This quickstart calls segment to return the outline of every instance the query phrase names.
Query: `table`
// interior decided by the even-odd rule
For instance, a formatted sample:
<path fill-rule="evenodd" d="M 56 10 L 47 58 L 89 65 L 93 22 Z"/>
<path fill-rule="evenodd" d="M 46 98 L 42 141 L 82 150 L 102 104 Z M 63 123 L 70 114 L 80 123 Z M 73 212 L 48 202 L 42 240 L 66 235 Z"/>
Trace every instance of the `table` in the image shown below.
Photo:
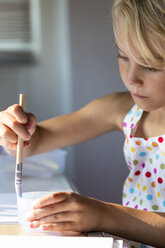
<path fill-rule="evenodd" d="M 72 182 L 62 173 L 58 173 L 51 176 L 49 175 L 40 177 L 35 173 L 34 174 L 28 175 L 24 175 L 23 181 L 22 186 L 23 184 L 23 192 L 32 191 L 54 191 L 52 192 L 71 191 L 78 193 L 78 192 L 76 188 Z M 11 237 L 18 236 L 22 237 L 23 236 L 64 236 L 69 236 L 69 237 L 73 236 L 84 237 L 88 236 L 93 237 L 103 237 L 102 233 L 97 232 L 97 233 L 94 232 L 87 235 L 78 233 L 74 233 L 72 232 L 68 233 L 54 232 L 53 235 L 49 233 L 45 232 L 37 233 L 35 231 L 31 232 L 24 230 L 22 230 L 21 226 L 18 224 L 0 224 L 0 238 L 6 236 Z M 15 192 L 14 180 L 11 177 L 10 173 L 6 175 L 6 178 L 2 177 L 3 180 L 0 180 L 0 193 L 4 193 Z M 118 237 L 110 236 L 109 237 L 109 242 L 113 242 L 113 246 L 109 246 L 107 247 L 118 248 L 122 248 L 123 246 L 123 240 Z M 3 174 L 4 173 L 0 173 L 0 178 Z M 105 238 L 103 238 L 103 244 L 104 242 Z"/>
<path fill-rule="evenodd" d="M 28 177 L 24 178 L 23 185 L 23 190 L 26 191 L 36 191 L 40 190 L 40 191 L 44 190 L 51 191 L 71 191 L 78 192 L 77 190 L 71 181 L 63 174 L 57 174 L 48 179 L 50 180 L 34 177 Z M 42 233 L 35 232 L 35 229 L 33 232 L 25 230 L 23 230 L 19 224 L 0 224 L 0 238 L 6 236 L 10 238 L 16 236 L 22 237 L 23 236 L 37 236 L 51 236 L 51 235 L 55 237 L 59 236 L 72 237 L 80 237 L 84 238 L 90 236 L 90 240 L 94 237 L 98 237 L 102 239 L 104 244 L 105 240 L 106 241 L 101 234 L 102 233 L 91 233 L 91 235 L 84 234 L 80 233 L 68 232 L 55 232 L 52 234 L 45 232 L 40 232 Z M 111 237 L 109 237 L 109 245 L 104 247 L 109 247 L 122 248 L 122 241 L 117 239 L 116 240 Z M 11 181 L 6 185 L 5 189 L 4 187 L 0 187 L 0 193 L 4 193 L 4 191 L 9 192 L 14 192 L 14 186 L 12 181 Z M 110 247 L 110 245 L 112 241 L 114 245 Z M 95 244 L 95 248 L 96 246 L 98 244 Z"/>
<path fill-rule="evenodd" d="M 72 191 L 77 192 L 76 188 L 74 186 L 68 178 L 63 174 L 57 174 L 48 179 L 39 178 L 35 177 L 31 177 L 24 179 L 23 184 L 23 191 L 40 191 L 44 190 L 56 192 L 61 191 Z M 35 232 L 30 232 L 22 230 L 20 225 L 18 224 L 0 224 L 0 235 L 36 235 Z M 9 181 L 9 182 L 0 187 L 0 193 L 9 192 L 14 192 L 14 183 L 13 181 Z M 37 235 L 40 235 L 44 236 L 48 234 L 44 233 L 37 233 Z M 65 235 L 63 234 L 58 232 L 57 235 Z M 76 235 L 78 234 L 70 233 L 70 235 Z"/>

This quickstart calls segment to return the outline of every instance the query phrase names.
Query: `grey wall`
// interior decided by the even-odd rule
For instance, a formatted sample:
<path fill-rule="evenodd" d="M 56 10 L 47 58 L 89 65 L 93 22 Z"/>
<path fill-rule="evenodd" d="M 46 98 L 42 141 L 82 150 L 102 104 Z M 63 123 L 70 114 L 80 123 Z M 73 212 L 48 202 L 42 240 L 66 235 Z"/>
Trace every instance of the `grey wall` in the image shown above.
<path fill-rule="evenodd" d="M 115 49 L 111 18 L 110 17 L 111 13 L 110 12 L 113 1 L 103 0 L 70 0 L 69 10 L 70 16 L 70 35 L 71 39 L 72 71 L 73 97 L 73 108 L 78 109 L 95 98 L 112 92 L 125 90 L 120 79 L 118 70 L 116 49 Z M 75 161 L 74 168 L 75 176 L 74 180 L 79 189 L 82 194 L 91 196 L 108 201 L 121 202 L 122 186 L 124 180 L 127 173 L 127 169 L 123 157 L 122 149 L 123 143 L 123 137 L 120 133 L 114 132 L 115 133 L 108 134 L 89 142 L 75 146 Z"/>
<path fill-rule="evenodd" d="M 109 18 L 112 1 L 108 0 L 41 0 L 41 7 L 42 29 L 42 52 L 40 60 L 37 64 L 26 65 L 0 66 L 0 108 L 2 109 L 11 104 L 18 102 L 18 96 L 19 92 L 23 92 L 27 94 L 27 110 L 35 114 L 38 121 L 75 110 L 81 107 L 97 97 L 116 91 L 120 91 L 124 90 L 123 86 L 120 79 L 117 64 L 116 53 L 114 44 L 111 19 Z M 123 136 L 119 133 L 115 133 L 104 135 L 104 136 L 83 144 L 77 145 L 73 148 L 69 148 L 69 153 L 67 169 L 67 173 L 82 194 L 99 198 L 103 200 L 117 202 L 121 202 L 122 185 L 127 172 L 122 152 Z"/>

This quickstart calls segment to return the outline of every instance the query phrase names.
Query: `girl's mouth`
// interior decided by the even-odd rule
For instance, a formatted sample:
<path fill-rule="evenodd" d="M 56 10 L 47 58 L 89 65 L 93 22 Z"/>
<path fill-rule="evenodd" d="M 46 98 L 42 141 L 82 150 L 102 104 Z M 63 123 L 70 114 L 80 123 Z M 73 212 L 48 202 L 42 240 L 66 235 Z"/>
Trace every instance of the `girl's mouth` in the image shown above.
<path fill-rule="evenodd" d="M 137 94 L 131 93 L 133 97 L 140 99 L 144 99 L 148 97 L 145 96 L 142 96 Z"/>

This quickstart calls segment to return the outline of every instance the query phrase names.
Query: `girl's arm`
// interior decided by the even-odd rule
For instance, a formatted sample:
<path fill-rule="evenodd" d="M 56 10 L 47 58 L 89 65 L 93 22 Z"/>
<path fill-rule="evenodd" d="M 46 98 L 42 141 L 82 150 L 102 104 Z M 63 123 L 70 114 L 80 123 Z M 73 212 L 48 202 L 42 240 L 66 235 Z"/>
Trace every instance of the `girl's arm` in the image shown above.
<path fill-rule="evenodd" d="M 93 101 L 84 107 L 77 111 L 67 115 L 61 116 L 44 121 L 37 124 L 36 129 L 34 120 L 32 121 L 30 127 L 33 131 L 29 132 L 30 140 L 28 139 L 30 146 L 24 149 L 24 155 L 25 157 L 40 153 L 49 151 L 58 148 L 60 148 L 80 143 L 97 137 L 98 136 L 113 130 L 121 130 L 123 117 L 133 104 L 132 98 L 130 97 L 129 93 L 115 93 L 97 99 Z M 13 113 L 10 108 L 10 114 L 12 117 L 14 116 L 13 120 L 9 122 L 6 121 L 2 128 L 4 128 L 1 140 L 0 138 L 1 143 L 10 154 L 14 155 L 16 147 L 17 135 L 21 135 L 24 140 L 27 139 L 27 133 L 29 130 L 26 124 L 27 123 L 25 119 L 28 119 L 23 111 L 19 109 Z M 0 124 L 3 123 L 4 119 L 5 111 L 0 113 Z M 11 141 L 11 133 L 15 137 Z M 6 126 L 9 127 L 9 130 L 5 130 Z M 0 132 L 2 134 L 2 129 L 0 125 Z M 20 124 L 20 120 L 22 121 Z M 6 139 L 8 142 L 7 144 Z"/>
<path fill-rule="evenodd" d="M 155 247 L 165 247 L 165 213 L 159 213 L 139 210 L 111 203 L 101 201 L 91 198 L 78 195 L 78 194 L 66 192 L 57 193 L 49 194 L 35 201 L 33 205 L 34 210 L 27 215 L 26 217 L 29 222 L 29 226 L 32 228 L 36 228 L 40 226 L 41 229 L 45 231 L 60 231 L 64 232 L 68 231 L 79 232 L 102 231 L 130 240 L 154 246 Z"/>
<path fill-rule="evenodd" d="M 111 225 L 108 221 L 104 223 L 105 227 L 104 231 L 124 238 L 130 240 L 131 240 L 156 247 L 160 247 L 161 248 L 165 247 L 165 213 L 161 213 L 141 210 L 131 208 L 116 204 L 108 203 L 106 203 L 107 215 L 107 219 L 111 220 Z"/>

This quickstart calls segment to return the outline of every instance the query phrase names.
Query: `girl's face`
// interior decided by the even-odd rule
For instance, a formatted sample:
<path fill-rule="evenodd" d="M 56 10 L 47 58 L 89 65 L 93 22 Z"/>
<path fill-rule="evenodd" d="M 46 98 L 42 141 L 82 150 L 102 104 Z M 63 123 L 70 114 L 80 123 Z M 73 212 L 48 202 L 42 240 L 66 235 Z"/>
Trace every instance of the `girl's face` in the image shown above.
<path fill-rule="evenodd" d="M 134 61 L 129 52 L 129 50 L 125 49 L 124 41 L 121 36 L 121 34 L 117 36 L 119 41 L 115 41 L 118 49 L 118 58 L 120 74 L 123 81 L 126 87 L 130 92 L 134 100 L 134 101 L 138 106 L 146 111 L 151 111 L 156 110 L 161 108 L 165 110 L 165 70 L 158 70 L 154 68 L 152 68 L 146 65 L 146 67 L 142 66 Z M 120 44 L 122 44 L 122 48 L 121 46 Z"/>

